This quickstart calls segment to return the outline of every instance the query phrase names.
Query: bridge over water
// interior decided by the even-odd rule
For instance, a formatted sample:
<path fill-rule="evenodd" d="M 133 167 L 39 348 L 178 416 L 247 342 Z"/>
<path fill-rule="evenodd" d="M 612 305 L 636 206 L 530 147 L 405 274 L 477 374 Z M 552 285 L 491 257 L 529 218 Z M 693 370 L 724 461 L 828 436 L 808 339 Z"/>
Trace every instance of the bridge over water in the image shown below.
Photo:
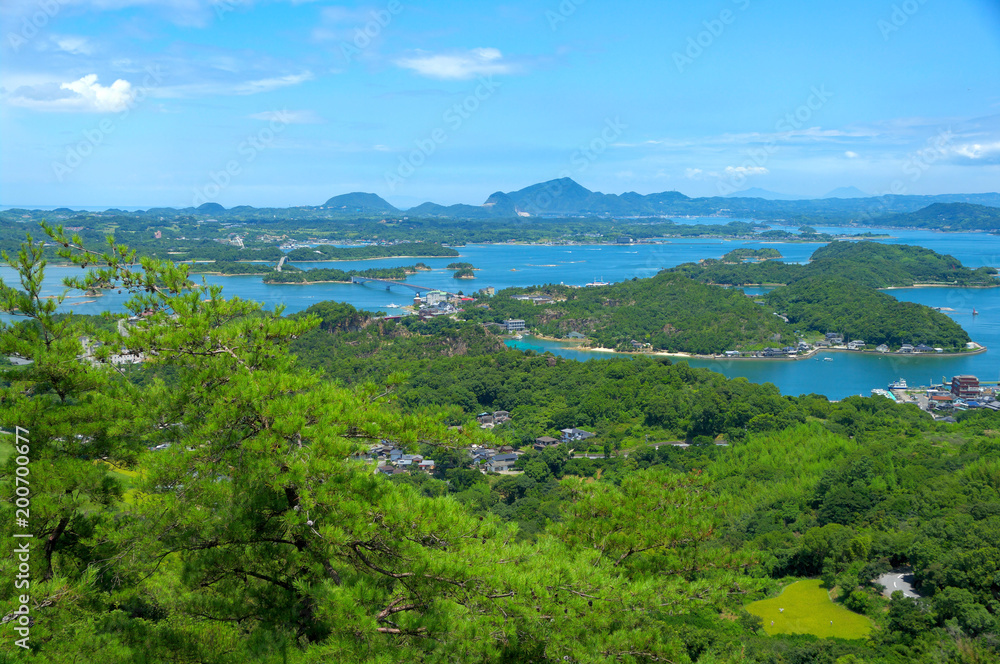
<path fill-rule="evenodd" d="M 359 284 L 363 284 L 367 282 L 374 282 L 384 286 L 387 291 L 393 286 L 400 286 L 411 289 L 419 293 L 440 290 L 440 289 L 416 285 L 399 281 L 385 279 L 365 277 L 355 276 L 351 276 L 351 283 Z M 455 294 L 444 291 L 440 291 L 446 293 L 450 296 Z"/>

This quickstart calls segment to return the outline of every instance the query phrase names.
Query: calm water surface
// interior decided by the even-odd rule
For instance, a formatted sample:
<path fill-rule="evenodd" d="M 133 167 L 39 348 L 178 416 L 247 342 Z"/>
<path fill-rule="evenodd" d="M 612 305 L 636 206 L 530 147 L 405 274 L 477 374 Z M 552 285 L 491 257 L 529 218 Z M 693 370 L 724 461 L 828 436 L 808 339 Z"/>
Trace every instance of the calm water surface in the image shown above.
<path fill-rule="evenodd" d="M 434 269 L 409 276 L 407 282 L 454 292 L 470 292 L 486 286 L 498 288 L 553 283 L 580 285 L 597 280 L 616 282 L 632 278 L 653 276 L 661 269 L 705 258 L 717 258 L 736 248 L 776 247 L 787 261 L 804 262 L 821 245 L 708 239 L 675 239 L 656 245 L 543 246 L 535 245 L 472 245 L 460 248 L 460 258 L 398 258 L 332 263 L 295 262 L 297 268 L 332 267 L 345 270 L 406 265 L 422 262 Z M 956 310 L 949 314 L 969 332 L 971 338 L 989 347 L 988 353 L 959 358 L 862 356 L 845 353 L 827 353 L 834 361 L 688 360 L 692 366 L 708 367 L 730 377 L 742 376 L 754 382 L 772 382 L 786 394 L 819 393 L 835 398 L 867 393 L 902 376 L 911 384 L 924 384 L 960 373 L 971 373 L 986 381 L 1000 379 L 1000 289 L 923 288 L 890 290 L 897 299 Z M 222 285 L 224 295 L 259 301 L 270 310 L 282 304 L 288 314 L 325 300 L 345 301 L 361 309 L 392 311 L 386 305 L 411 303 L 414 291 L 397 287 L 387 291 L 383 286 L 342 284 L 293 285 L 262 284 L 260 276 L 230 277 L 205 275 L 206 283 Z M 978 233 L 938 233 L 929 231 L 892 229 L 882 242 L 920 245 L 954 257 L 971 268 L 985 266 L 1000 267 L 1000 236 Z M 113 293 L 101 297 L 69 299 L 63 307 L 84 314 L 123 310 L 124 295 Z M 515 348 L 548 351 L 574 359 L 607 359 L 610 354 L 579 351 L 570 346 L 527 338 L 509 343 Z M 72 267 L 51 267 L 45 276 L 46 295 L 62 293 L 61 278 L 80 273 Z M 480 269 L 475 280 L 455 280 L 445 266 L 454 261 L 470 262 Z M 834 234 L 857 233 L 858 229 L 826 227 L 817 230 Z M 727 223 L 727 218 L 678 220 L 687 223 Z M 17 276 L 8 268 L 0 268 L 0 276 L 11 285 Z"/>

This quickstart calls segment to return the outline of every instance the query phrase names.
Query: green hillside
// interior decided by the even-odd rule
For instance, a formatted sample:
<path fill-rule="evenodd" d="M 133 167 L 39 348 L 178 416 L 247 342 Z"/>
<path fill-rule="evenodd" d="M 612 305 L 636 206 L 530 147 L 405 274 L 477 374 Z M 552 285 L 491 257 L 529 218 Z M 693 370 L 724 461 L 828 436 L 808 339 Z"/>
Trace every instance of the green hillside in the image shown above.
<path fill-rule="evenodd" d="M 471 319 L 501 321 L 509 317 L 524 319 L 530 327 L 544 334 L 562 336 L 574 331 L 587 335 L 599 346 L 631 351 L 633 340 L 650 344 L 654 350 L 708 354 L 734 349 L 760 347 L 794 339 L 791 328 L 768 310 L 755 303 L 741 292 L 698 283 L 678 274 L 662 273 L 650 279 L 636 279 L 604 287 L 578 288 L 548 285 L 540 289 L 506 289 L 490 299 L 488 310 L 472 308 L 465 314 Z M 554 298 L 555 302 L 541 306 L 511 299 L 515 295 L 531 291 L 544 293 Z"/>
<path fill-rule="evenodd" d="M 986 230 L 993 231 L 1000 230 L 1000 208 L 970 203 L 934 203 L 926 207 L 912 212 L 887 216 L 876 220 L 879 225 L 898 227 L 930 228 L 935 230 L 950 231 Z"/>
<path fill-rule="evenodd" d="M 970 339 L 967 333 L 950 317 L 926 306 L 909 302 L 902 302 L 889 295 L 841 277 L 825 278 L 821 276 L 813 276 L 775 290 L 768 295 L 767 301 L 774 311 L 784 314 L 796 329 L 820 332 L 836 331 L 848 338 L 864 340 L 870 345 L 886 344 L 895 349 L 905 343 L 926 345 L 954 350 L 962 349 Z"/>
<path fill-rule="evenodd" d="M 863 241 L 859 242 L 833 242 L 815 250 L 808 265 L 789 264 L 771 260 L 755 263 L 737 263 L 707 260 L 697 264 L 687 263 L 670 269 L 706 283 L 739 285 L 754 284 L 787 284 L 810 276 L 841 277 L 872 288 L 903 287 L 930 283 L 963 286 L 997 285 L 995 268 L 985 266 L 974 269 L 963 266 L 958 259 L 923 247 Z"/>

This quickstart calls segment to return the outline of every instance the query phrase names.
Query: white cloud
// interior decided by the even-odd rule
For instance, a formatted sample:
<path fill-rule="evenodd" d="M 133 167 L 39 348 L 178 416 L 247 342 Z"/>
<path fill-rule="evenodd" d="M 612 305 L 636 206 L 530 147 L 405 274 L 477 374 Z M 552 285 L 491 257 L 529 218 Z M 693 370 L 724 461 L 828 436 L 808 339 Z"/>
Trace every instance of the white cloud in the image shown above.
<path fill-rule="evenodd" d="M 55 44 L 60 50 L 73 55 L 91 55 L 94 51 L 94 47 L 92 43 L 84 37 L 66 35 L 64 36 L 54 36 L 53 40 Z"/>
<path fill-rule="evenodd" d="M 61 84 L 61 89 L 69 90 L 79 95 L 85 110 L 91 110 L 99 112 L 117 112 L 125 109 L 131 101 L 133 96 L 131 84 L 123 79 L 118 79 L 110 86 L 106 87 L 97 83 L 97 74 L 91 74 L 73 82 Z"/>
<path fill-rule="evenodd" d="M 700 179 L 703 174 L 702 169 L 696 168 L 685 168 L 685 177 L 692 179 Z"/>
<path fill-rule="evenodd" d="M 46 83 L 30 86 L 21 86 L 5 98 L 12 105 L 41 111 L 84 112 L 118 112 L 126 109 L 133 100 L 134 94 L 131 83 L 123 79 L 116 80 L 109 86 L 100 85 L 97 74 L 90 74 L 75 81 L 64 83 Z"/>
<path fill-rule="evenodd" d="M 300 74 L 249 81 L 237 85 L 233 91 L 235 94 L 242 95 L 256 94 L 270 91 L 298 84 L 314 79 L 312 72 L 306 71 Z"/>
<path fill-rule="evenodd" d="M 978 160 L 991 157 L 1000 152 L 1000 141 L 984 144 L 978 143 L 956 145 L 953 151 L 958 155 L 963 156 L 969 159 Z"/>
<path fill-rule="evenodd" d="M 477 48 L 466 52 L 450 54 L 428 54 L 421 52 L 412 57 L 402 58 L 395 61 L 398 66 L 412 70 L 421 75 L 433 78 L 455 80 L 468 79 L 477 76 L 511 73 L 515 68 L 509 63 L 505 62 L 502 54 L 497 48 Z"/>
<path fill-rule="evenodd" d="M 851 159 L 855 159 L 859 157 L 858 153 L 848 150 L 849 151 L 845 151 L 844 155 L 849 158 Z"/>
<path fill-rule="evenodd" d="M 736 167 L 728 166 L 725 169 L 725 174 L 729 176 L 737 176 L 760 175 L 768 174 L 769 170 L 765 167 L 761 166 L 750 166 L 752 167 L 740 166 Z"/>
<path fill-rule="evenodd" d="M 254 119 L 279 122 L 283 124 L 321 124 L 326 121 L 314 111 L 310 110 L 292 111 L 283 110 L 281 111 L 268 111 L 252 114 L 248 117 Z"/>

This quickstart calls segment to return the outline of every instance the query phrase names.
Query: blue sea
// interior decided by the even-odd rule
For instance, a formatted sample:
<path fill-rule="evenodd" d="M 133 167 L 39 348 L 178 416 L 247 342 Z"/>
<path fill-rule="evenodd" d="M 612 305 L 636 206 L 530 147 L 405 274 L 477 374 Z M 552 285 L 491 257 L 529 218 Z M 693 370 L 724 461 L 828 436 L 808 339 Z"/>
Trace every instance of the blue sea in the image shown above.
<path fill-rule="evenodd" d="M 460 248 L 460 258 L 398 258 L 329 263 L 296 262 L 297 268 L 334 267 L 345 270 L 410 265 L 422 261 L 433 270 L 408 276 L 409 283 L 455 292 L 471 292 L 487 286 L 498 288 L 554 283 L 581 285 L 594 281 L 616 282 L 637 277 L 651 277 L 661 269 L 705 258 L 717 258 L 736 248 L 775 247 L 788 262 L 805 262 L 821 244 L 789 243 L 707 239 L 672 239 L 656 245 L 472 245 Z M 966 372 L 987 380 L 1000 379 L 1000 289 L 923 288 L 890 290 L 896 298 L 955 310 L 948 313 L 978 342 L 990 348 L 986 353 L 964 357 L 881 357 L 829 352 L 834 361 L 689 360 L 690 365 L 708 367 L 731 377 L 742 376 L 754 382 L 772 382 L 787 394 L 820 393 L 835 399 L 854 394 L 868 394 L 873 387 L 884 387 L 891 381 L 903 377 L 911 384 L 926 384 Z M 204 276 L 206 283 L 222 285 L 224 295 L 259 301 L 269 310 L 282 305 L 288 314 L 325 300 L 345 301 L 363 309 L 399 313 L 386 304 L 410 304 L 414 292 L 405 288 L 346 284 L 289 285 L 264 284 L 259 276 Z M 927 230 L 885 230 L 891 237 L 880 242 L 920 245 L 954 257 L 969 267 L 1000 266 L 1000 236 L 983 233 L 940 233 Z M 77 297 L 64 303 L 63 309 L 86 314 L 121 310 L 126 295 L 113 292 L 98 298 Z M 608 353 L 583 352 L 562 344 L 528 338 L 510 343 L 517 348 L 546 351 L 577 359 L 607 359 Z M 80 273 L 73 267 L 49 267 L 44 284 L 47 294 L 62 294 L 61 278 Z M 475 280 L 455 280 L 445 266 L 453 261 L 466 261 L 479 268 Z M 827 226 L 816 230 L 836 234 L 853 234 L 861 231 Z M 0 277 L 12 286 L 17 278 L 10 268 L 0 268 Z M 728 218 L 679 220 L 690 223 L 728 223 Z"/>

